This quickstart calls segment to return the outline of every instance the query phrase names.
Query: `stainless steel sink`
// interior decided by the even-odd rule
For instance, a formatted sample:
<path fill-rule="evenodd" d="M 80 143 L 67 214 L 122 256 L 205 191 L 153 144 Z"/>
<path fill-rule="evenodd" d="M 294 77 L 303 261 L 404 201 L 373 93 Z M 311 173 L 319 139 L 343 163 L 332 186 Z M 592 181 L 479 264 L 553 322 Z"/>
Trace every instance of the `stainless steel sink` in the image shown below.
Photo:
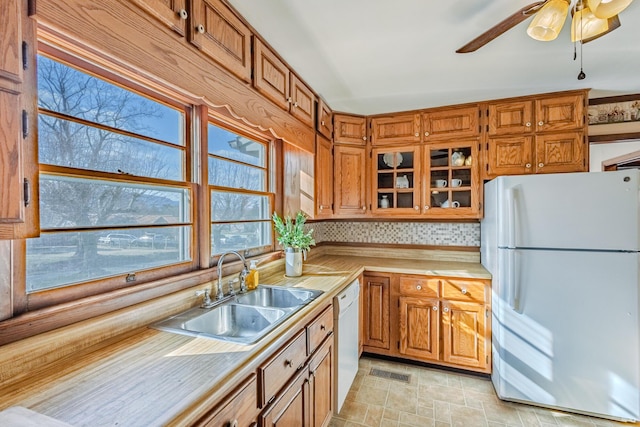
<path fill-rule="evenodd" d="M 194 308 L 152 325 L 150 327 L 170 332 L 194 336 L 205 337 L 234 342 L 241 344 L 253 344 L 303 307 L 323 293 L 322 291 L 274 286 L 260 285 L 257 289 L 223 302 L 212 308 Z"/>
<path fill-rule="evenodd" d="M 260 285 L 254 290 L 242 295 L 238 296 L 236 300 L 238 304 L 250 305 L 264 307 L 291 308 L 305 305 L 312 301 L 324 292 L 322 291 L 285 287 Z"/>
<path fill-rule="evenodd" d="M 278 308 L 260 307 L 227 303 L 208 310 L 200 308 L 195 308 L 161 322 L 151 325 L 155 328 L 188 335 L 201 336 L 213 338 L 245 344 L 253 343 L 273 329 L 291 313 Z"/>

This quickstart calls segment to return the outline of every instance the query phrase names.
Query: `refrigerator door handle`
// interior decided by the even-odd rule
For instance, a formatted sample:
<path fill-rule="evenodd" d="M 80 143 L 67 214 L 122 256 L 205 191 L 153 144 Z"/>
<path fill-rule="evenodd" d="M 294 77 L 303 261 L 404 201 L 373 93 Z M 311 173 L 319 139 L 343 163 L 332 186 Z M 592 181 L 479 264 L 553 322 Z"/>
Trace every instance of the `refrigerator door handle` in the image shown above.
<path fill-rule="evenodd" d="M 511 308 L 515 311 L 521 314 L 519 293 L 520 289 L 518 278 L 519 276 L 517 272 L 516 250 L 508 249 L 507 252 L 508 290 L 508 301 Z"/>
<path fill-rule="evenodd" d="M 516 205 L 517 191 L 516 187 L 511 187 L 507 189 L 506 198 L 508 212 L 507 223 L 507 247 L 512 248 L 516 248 L 516 226 L 517 214 Z"/>

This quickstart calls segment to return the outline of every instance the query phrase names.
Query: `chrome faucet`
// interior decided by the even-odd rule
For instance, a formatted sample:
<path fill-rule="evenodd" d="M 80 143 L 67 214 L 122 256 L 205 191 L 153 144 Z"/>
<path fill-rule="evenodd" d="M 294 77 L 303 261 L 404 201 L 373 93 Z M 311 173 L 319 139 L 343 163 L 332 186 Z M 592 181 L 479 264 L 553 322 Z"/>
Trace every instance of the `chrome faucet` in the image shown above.
<path fill-rule="evenodd" d="M 239 277 L 240 281 L 240 293 L 244 293 L 246 289 L 245 279 L 249 271 L 249 268 L 246 260 L 239 252 L 235 251 L 228 251 L 221 254 L 217 265 L 218 275 L 217 292 L 216 299 L 219 300 L 224 298 L 224 293 L 222 285 L 222 267 L 225 256 L 229 254 L 233 254 L 237 256 L 243 263 L 243 269 L 240 273 Z M 230 295 L 234 294 L 233 289 L 233 285 L 231 281 L 229 285 L 230 289 Z"/>

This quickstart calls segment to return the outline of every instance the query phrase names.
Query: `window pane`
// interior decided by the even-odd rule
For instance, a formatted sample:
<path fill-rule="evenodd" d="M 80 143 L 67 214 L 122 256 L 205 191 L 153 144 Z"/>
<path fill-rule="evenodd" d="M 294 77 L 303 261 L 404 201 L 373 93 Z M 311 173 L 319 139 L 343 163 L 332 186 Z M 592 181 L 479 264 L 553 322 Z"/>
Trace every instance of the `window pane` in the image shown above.
<path fill-rule="evenodd" d="M 244 223 L 218 224 L 212 224 L 212 233 L 211 237 L 212 245 L 212 255 L 219 254 L 225 251 L 232 250 L 243 251 L 241 250 L 269 245 L 271 244 L 271 224 L 268 220 L 264 222 Z"/>
<path fill-rule="evenodd" d="M 190 226 L 164 228 L 112 230 L 108 232 L 85 232 L 53 233 L 43 234 L 40 238 L 27 240 L 27 293 L 137 271 L 184 262 L 190 260 L 189 245 L 191 230 Z"/>
<path fill-rule="evenodd" d="M 211 215 L 212 221 L 233 221 L 270 219 L 269 197 L 265 196 L 252 195 L 211 191 Z"/>
<path fill-rule="evenodd" d="M 208 125 L 208 153 L 217 156 L 240 161 L 253 165 L 262 167 L 266 167 L 266 149 L 265 145 L 228 131 L 211 124 Z"/>
<path fill-rule="evenodd" d="M 143 140 L 49 116 L 40 113 L 38 134 L 39 156 L 40 163 L 116 173 L 121 172 L 141 176 L 173 180 L 184 180 L 184 153 L 181 149 L 150 142 Z"/>
<path fill-rule="evenodd" d="M 218 186 L 259 191 L 266 191 L 266 174 L 265 170 L 210 157 L 208 162 L 209 174 L 209 184 Z"/>
<path fill-rule="evenodd" d="M 38 101 L 39 107 L 116 128 L 125 130 L 179 145 L 184 145 L 183 137 L 184 113 L 80 71 L 43 56 L 39 56 L 37 65 L 38 73 Z"/>
<path fill-rule="evenodd" d="M 53 228 L 66 228 L 112 226 L 167 224 L 190 222 L 189 214 L 190 210 L 189 193 L 187 189 L 75 178 L 40 174 L 40 221 L 42 229 Z"/>

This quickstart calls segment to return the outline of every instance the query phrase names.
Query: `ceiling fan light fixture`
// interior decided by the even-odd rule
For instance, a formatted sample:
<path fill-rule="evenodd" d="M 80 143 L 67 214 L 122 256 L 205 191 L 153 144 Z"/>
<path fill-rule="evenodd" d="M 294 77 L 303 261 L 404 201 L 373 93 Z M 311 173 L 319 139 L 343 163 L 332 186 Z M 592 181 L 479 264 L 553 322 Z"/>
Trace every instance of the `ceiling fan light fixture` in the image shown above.
<path fill-rule="evenodd" d="M 588 6 L 592 11 L 594 15 L 599 18 L 604 19 L 612 18 L 613 16 L 617 15 L 622 11 L 628 7 L 633 0 L 587 0 Z"/>
<path fill-rule="evenodd" d="M 543 41 L 550 41 L 555 39 L 559 34 L 563 26 L 567 16 L 569 8 L 569 1 L 565 0 L 550 0 L 537 12 L 527 30 L 529 36 L 536 40 Z"/>
<path fill-rule="evenodd" d="M 577 10 L 574 14 L 571 26 L 571 42 L 592 40 L 608 32 L 610 28 L 608 19 L 602 19 L 595 16 L 589 7 L 585 5 L 581 10 Z"/>

